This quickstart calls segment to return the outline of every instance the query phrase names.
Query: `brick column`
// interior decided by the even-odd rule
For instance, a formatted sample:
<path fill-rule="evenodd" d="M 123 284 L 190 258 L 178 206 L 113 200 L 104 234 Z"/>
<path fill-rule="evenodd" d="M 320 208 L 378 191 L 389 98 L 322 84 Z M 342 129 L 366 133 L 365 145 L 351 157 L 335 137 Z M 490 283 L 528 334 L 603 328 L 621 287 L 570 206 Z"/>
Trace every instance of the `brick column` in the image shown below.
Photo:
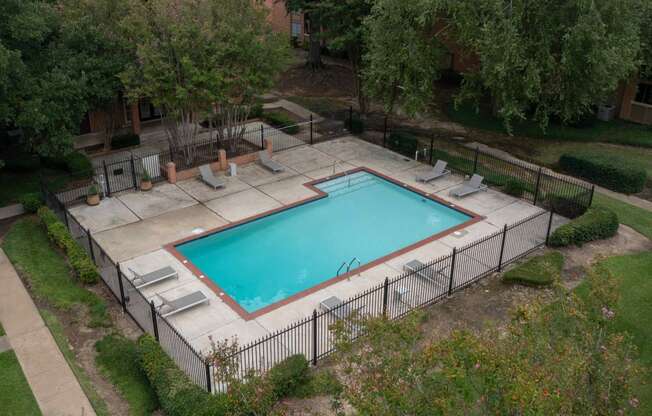
<path fill-rule="evenodd" d="M 272 141 L 267 139 L 265 139 L 265 146 L 268 153 L 270 157 L 272 156 L 273 152 Z"/>
<path fill-rule="evenodd" d="M 638 82 L 636 78 L 627 83 L 624 89 L 621 105 L 619 117 L 623 119 L 631 119 L 631 112 L 632 102 L 635 96 L 637 89 Z"/>
<path fill-rule="evenodd" d="M 132 132 L 135 134 L 140 134 L 141 130 L 140 120 L 140 116 L 138 103 L 134 103 L 130 105 L 131 116 L 132 128 Z"/>
<path fill-rule="evenodd" d="M 168 182 L 172 184 L 175 184 L 177 180 L 176 166 L 175 166 L 174 162 L 168 162 L 166 165 L 166 170 Z"/>
<path fill-rule="evenodd" d="M 228 167 L 226 153 L 227 152 L 223 149 L 219 149 L 218 154 L 218 156 L 219 170 L 224 171 L 226 171 Z"/>

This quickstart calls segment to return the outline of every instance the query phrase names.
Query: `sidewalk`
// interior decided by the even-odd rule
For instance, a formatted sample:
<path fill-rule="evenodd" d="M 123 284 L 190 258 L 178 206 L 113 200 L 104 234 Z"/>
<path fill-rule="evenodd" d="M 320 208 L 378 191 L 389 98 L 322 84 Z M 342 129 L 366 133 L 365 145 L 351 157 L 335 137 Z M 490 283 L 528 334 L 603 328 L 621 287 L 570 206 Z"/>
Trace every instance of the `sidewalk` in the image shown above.
<path fill-rule="evenodd" d="M 0 319 L 7 335 L 43 415 L 70 416 L 94 416 L 95 412 L 38 312 L 36 307 L 5 253 L 0 248 Z"/>

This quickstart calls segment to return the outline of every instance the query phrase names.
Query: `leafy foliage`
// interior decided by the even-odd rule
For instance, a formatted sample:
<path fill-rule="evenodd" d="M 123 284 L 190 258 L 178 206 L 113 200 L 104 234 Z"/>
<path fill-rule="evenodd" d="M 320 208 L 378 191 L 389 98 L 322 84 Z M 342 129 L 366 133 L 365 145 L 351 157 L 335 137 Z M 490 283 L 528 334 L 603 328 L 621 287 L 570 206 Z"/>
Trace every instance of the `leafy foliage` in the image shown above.
<path fill-rule="evenodd" d="M 564 260 L 563 255 L 556 251 L 552 251 L 545 254 L 531 258 L 525 262 L 516 266 L 505 273 L 502 278 L 504 282 L 517 283 L 526 285 L 539 286 L 549 285 L 560 279 Z"/>
<path fill-rule="evenodd" d="M 298 133 L 300 129 L 296 122 L 289 117 L 285 114 L 280 112 L 271 112 L 262 114 L 262 119 L 267 123 L 274 127 L 281 129 L 288 134 L 294 134 Z"/>
<path fill-rule="evenodd" d="M 644 189 L 647 179 L 647 173 L 645 169 L 634 164 L 630 161 L 614 155 L 588 151 L 566 153 L 561 156 L 559 160 L 560 167 L 566 171 L 577 176 L 581 177 L 618 192 L 629 193 L 636 193 L 640 192 Z"/>
<path fill-rule="evenodd" d="M 550 245 L 556 247 L 560 247 L 572 245 L 576 245 L 580 246 L 587 242 L 602 239 L 609 238 L 615 235 L 618 229 L 619 223 L 616 214 L 607 208 L 597 207 L 589 209 L 586 213 L 570 222 L 561 226 L 552 233 L 549 240 Z"/>
<path fill-rule="evenodd" d="M 26 193 L 20 197 L 19 201 L 23 206 L 25 210 L 30 213 L 36 213 L 43 204 L 43 200 L 40 193 Z"/>

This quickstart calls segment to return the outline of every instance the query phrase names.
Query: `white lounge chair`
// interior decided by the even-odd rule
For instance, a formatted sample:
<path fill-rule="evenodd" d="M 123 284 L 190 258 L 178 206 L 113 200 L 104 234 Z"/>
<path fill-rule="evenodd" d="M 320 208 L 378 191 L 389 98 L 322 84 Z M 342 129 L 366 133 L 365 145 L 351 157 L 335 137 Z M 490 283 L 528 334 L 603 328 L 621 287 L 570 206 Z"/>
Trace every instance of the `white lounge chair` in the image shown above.
<path fill-rule="evenodd" d="M 270 170 L 275 173 L 282 172 L 284 171 L 284 167 L 276 161 L 272 160 L 267 151 L 264 150 L 259 152 L 259 158 L 262 165 Z"/>
<path fill-rule="evenodd" d="M 226 186 L 226 182 L 222 179 L 219 178 L 214 175 L 208 163 L 207 165 L 203 165 L 199 167 L 200 172 L 201 176 L 201 180 L 206 184 L 210 186 L 214 189 L 217 189 Z"/>
<path fill-rule="evenodd" d="M 157 308 L 158 311 L 164 318 L 198 306 L 205 303 L 209 303 L 209 299 L 200 291 L 196 291 L 186 295 L 175 299 L 169 300 L 160 294 L 156 295 L 163 301 Z"/>
<path fill-rule="evenodd" d="M 321 301 L 320 304 L 321 309 L 330 313 L 339 319 L 346 319 L 352 316 L 356 313 L 360 313 L 364 308 L 363 306 L 353 306 L 349 303 L 342 305 L 344 302 L 334 295 L 328 298 Z"/>
<path fill-rule="evenodd" d="M 134 278 L 132 281 L 134 285 L 137 289 L 143 288 L 148 286 L 174 277 L 174 278 L 178 277 L 177 271 L 170 267 L 171 266 L 167 266 L 160 269 L 144 274 L 140 274 L 137 272 L 130 268 L 129 269 L 134 276 Z"/>
<path fill-rule="evenodd" d="M 428 267 L 420 261 L 415 259 L 407 263 L 403 266 L 404 270 L 415 273 L 418 276 L 430 282 L 438 284 L 442 282 L 442 278 L 447 279 L 449 278 L 443 272 L 447 266 L 443 265 L 437 265 L 435 268 L 435 265 Z"/>
<path fill-rule="evenodd" d="M 446 169 L 448 163 L 439 159 L 429 172 L 422 174 L 416 176 L 416 180 L 422 182 L 428 182 L 433 180 L 451 174 L 450 170 Z"/>
<path fill-rule="evenodd" d="M 466 182 L 462 185 L 450 191 L 450 195 L 457 197 L 463 197 L 474 193 L 480 191 L 484 191 L 487 189 L 487 185 L 481 184 L 484 179 L 481 175 L 474 174 L 469 181 Z"/>

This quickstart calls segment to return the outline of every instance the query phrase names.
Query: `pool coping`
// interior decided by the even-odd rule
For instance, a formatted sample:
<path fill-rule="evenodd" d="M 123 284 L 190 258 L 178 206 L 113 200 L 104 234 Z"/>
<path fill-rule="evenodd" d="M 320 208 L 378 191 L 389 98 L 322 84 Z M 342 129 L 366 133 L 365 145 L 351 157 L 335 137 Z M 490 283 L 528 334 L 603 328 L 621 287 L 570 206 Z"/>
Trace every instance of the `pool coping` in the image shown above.
<path fill-rule="evenodd" d="M 483 221 L 485 217 L 443 199 L 433 194 L 428 193 L 367 167 L 358 167 L 353 169 L 304 183 L 305 187 L 316 193 L 316 195 L 221 226 L 173 242 L 165 245 L 164 249 L 183 264 L 196 278 L 203 283 L 244 320 L 249 321 L 341 281 L 349 278 L 387 261 L 474 224 Z M 315 186 L 318 184 L 359 172 L 367 172 L 418 194 L 440 204 L 469 216 L 469 220 L 388 254 L 341 275 L 330 278 L 316 285 L 296 293 L 284 299 L 266 306 L 253 312 L 248 312 L 237 302 L 180 252 L 176 248 L 176 246 L 196 240 L 264 218 L 268 216 L 319 200 L 328 196 L 328 194 Z"/>

